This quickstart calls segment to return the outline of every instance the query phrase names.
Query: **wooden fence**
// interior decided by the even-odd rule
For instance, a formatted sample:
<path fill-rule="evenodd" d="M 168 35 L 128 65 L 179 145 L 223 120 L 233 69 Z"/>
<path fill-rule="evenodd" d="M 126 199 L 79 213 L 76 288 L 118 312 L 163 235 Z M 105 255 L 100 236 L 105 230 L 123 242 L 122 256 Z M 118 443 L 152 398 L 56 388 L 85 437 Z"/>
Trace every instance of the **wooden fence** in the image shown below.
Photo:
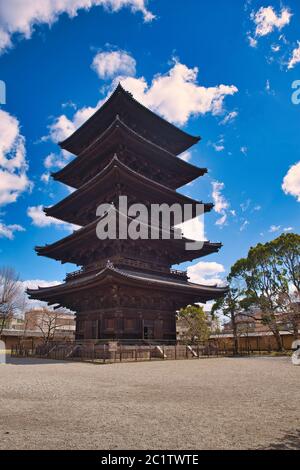
<path fill-rule="evenodd" d="M 220 349 L 211 345 L 158 345 L 154 344 L 144 345 L 126 345 L 114 343 L 108 344 L 75 343 L 51 343 L 33 348 L 18 345 L 12 348 L 11 353 L 12 357 L 30 357 L 60 361 L 82 361 L 102 364 L 109 363 L 134 362 L 162 360 L 198 360 L 204 358 L 221 357 L 233 355 L 233 351 L 228 349 Z M 245 355 L 252 353 L 248 350 L 243 350 L 240 354 Z"/>

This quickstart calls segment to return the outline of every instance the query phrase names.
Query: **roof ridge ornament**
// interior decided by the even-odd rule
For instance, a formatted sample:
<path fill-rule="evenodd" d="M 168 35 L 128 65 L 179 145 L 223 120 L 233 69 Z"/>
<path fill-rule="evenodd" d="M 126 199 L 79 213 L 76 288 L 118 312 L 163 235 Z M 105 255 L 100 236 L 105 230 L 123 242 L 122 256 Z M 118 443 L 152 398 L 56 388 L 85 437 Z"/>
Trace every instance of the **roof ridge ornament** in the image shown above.
<path fill-rule="evenodd" d="M 112 263 L 109 259 L 108 261 L 107 259 L 106 268 L 110 269 L 114 269 L 114 266 L 113 261 Z"/>

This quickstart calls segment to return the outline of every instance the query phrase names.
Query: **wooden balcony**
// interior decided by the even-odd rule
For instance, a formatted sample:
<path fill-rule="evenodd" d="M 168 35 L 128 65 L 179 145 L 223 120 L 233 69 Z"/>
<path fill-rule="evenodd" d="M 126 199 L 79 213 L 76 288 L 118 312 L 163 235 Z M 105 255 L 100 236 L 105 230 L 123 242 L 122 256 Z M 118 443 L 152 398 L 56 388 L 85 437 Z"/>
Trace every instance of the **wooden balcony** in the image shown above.
<path fill-rule="evenodd" d="M 154 274 L 160 274 L 168 276 L 173 276 L 182 279 L 187 280 L 187 272 L 173 269 L 169 269 L 162 266 L 155 266 L 149 263 L 137 260 L 131 259 L 122 259 L 118 260 L 112 260 L 111 265 L 119 269 L 132 269 L 132 268 Z M 84 276 L 103 269 L 109 264 L 107 263 L 100 263 L 89 266 L 68 274 L 67 275 L 65 281 L 68 282 L 78 278 L 79 277 Z"/>

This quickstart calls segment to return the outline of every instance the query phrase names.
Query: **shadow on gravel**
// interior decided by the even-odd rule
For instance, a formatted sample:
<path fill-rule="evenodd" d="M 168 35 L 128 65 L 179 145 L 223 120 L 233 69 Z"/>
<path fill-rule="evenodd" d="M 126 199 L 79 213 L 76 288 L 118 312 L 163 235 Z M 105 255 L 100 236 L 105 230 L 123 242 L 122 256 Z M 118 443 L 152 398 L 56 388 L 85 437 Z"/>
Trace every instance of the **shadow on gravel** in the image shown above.
<path fill-rule="evenodd" d="M 30 358 L 13 358 L 9 356 L 6 359 L 6 364 L 9 365 L 16 365 L 20 366 L 33 365 L 51 365 L 55 364 L 66 365 L 67 363 L 68 362 L 44 359 Z"/>
<path fill-rule="evenodd" d="M 300 450 L 300 430 L 294 431 L 296 432 L 286 434 L 282 439 L 266 447 L 260 448 L 260 450 Z"/>

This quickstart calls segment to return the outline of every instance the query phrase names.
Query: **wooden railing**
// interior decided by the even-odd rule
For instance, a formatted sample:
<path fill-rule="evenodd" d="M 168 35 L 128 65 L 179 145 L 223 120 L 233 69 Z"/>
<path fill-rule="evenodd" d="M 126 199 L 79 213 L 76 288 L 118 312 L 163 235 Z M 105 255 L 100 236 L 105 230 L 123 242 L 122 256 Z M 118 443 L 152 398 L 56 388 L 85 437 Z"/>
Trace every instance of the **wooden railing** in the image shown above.
<path fill-rule="evenodd" d="M 122 266 L 126 266 L 139 269 L 145 270 L 149 272 L 157 273 L 161 273 L 178 277 L 185 279 L 187 279 L 187 272 L 185 271 L 170 269 L 159 266 L 151 266 L 150 264 L 137 260 L 129 259 L 120 260 L 119 264 Z M 101 264 L 83 268 L 74 272 L 67 274 L 66 281 L 70 281 L 82 276 L 93 272 L 94 271 L 104 269 L 106 265 L 105 263 L 101 263 Z"/>
<path fill-rule="evenodd" d="M 22 358 L 31 357 L 36 358 L 69 361 L 84 361 L 98 363 L 132 362 L 158 360 L 193 360 L 228 355 L 228 352 L 211 347 L 209 344 L 199 345 L 172 345 L 161 342 L 156 344 L 135 344 L 127 345 L 115 343 L 90 342 L 71 342 L 65 343 L 55 342 L 44 345 L 37 346 L 33 348 L 27 348 L 21 345 L 17 345 L 11 349 L 11 356 Z"/>

